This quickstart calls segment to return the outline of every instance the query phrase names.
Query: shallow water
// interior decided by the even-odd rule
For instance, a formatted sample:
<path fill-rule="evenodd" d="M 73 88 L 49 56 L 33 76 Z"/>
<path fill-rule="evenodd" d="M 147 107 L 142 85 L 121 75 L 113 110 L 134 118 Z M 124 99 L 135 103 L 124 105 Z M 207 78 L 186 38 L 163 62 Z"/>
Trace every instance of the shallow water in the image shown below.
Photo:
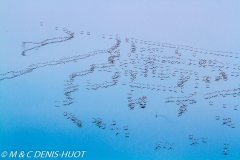
<path fill-rule="evenodd" d="M 239 2 L 234 4 L 219 2 L 194 2 L 184 1 L 185 6 L 179 2 L 148 3 L 143 1 L 138 3 L 131 2 L 127 5 L 123 2 L 99 3 L 91 1 L 85 4 L 61 2 L 55 8 L 53 1 L 46 6 L 46 2 L 36 3 L 28 1 L 20 4 L 5 1 L 1 7 L 3 23 L 0 28 L 3 36 L 1 40 L 0 69 L 0 145 L 1 157 L 5 152 L 10 159 L 11 153 L 17 151 L 16 158 L 22 158 L 20 153 L 24 152 L 24 158 L 28 158 L 27 153 L 33 158 L 45 158 L 102 159 L 240 159 L 239 132 L 240 88 L 239 79 L 240 65 L 239 56 L 239 33 L 240 23 L 226 17 L 236 16 L 238 11 L 236 6 Z M 9 10 L 13 6 L 16 12 L 9 15 Z M 49 157 L 45 155 L 44 151 L 51 152 Z M 223 10 L 226 15 L 220 20 Z M 219 4 L 213 11 L 212 8 L 215 4 Z M 214 27 L 220 23 L 225 25 Z M 75 157 L 71 157 L 71 153 L 75 153 Z M 186 11 L 181 11 L 188 8 L 192 8 Z M 7 15 L 10 20 L 6 21 Z"/>

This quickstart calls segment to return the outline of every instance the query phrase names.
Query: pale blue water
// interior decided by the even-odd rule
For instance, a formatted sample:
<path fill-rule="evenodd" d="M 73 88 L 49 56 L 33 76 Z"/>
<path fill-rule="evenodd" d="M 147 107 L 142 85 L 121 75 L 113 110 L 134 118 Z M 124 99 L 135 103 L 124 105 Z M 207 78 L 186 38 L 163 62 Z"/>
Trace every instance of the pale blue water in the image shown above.
<path fill-rule="evenodd" d="M 197 1 L 193 2 L 185 0 L 180 2 L 174 1 L 150 2 L 146 1 L 118 2 L 95 2 L 43 1 L 39 2 L 27 1 L 22 2 L 4 1 L 0 2 L 0 131 L 0 157 L 7 151 L 7 159 L 12 151 L 18 151 L 17 158 L 20 152 L 29 153 L 34 159 L 34 154 L 39 151 L 56 151 L 63 152 L 86 151 L 84 157 L 72 158 L 73 159 L 174 159 L 240 159 L 239 119 L 240 109 L 240 68 L 239 47 L 240 23 L 239 19 L 240 5 L 239 1 Z M 79 119 L 82 123 L 81 127 L 77 126 Z M 138 100 L 146 95 L 146 100 Z M 114 57 L 112 64 L 110 55 Z"/>

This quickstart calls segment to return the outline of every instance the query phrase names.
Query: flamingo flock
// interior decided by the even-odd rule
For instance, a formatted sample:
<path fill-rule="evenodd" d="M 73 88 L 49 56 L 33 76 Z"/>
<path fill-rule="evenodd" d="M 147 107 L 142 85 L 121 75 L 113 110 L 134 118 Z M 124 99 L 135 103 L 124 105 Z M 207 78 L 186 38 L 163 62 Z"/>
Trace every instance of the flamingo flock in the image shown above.
<path fill-rule="evenodd" d="M 240 64 L 235 62 L 239 60 L 239 54 L 230 52 L 221 51 L 217 51 L 201 48 L 197 48 L 186 45 L 176 45 L 132 38 L 121 38 L 119 34 L 113 35 L 102 34 L 101 38 L 106 39 L 112 43 L 108 48 L 85 53 L 50 61 L 31 64 L 22 70 L 16 71 L 10 71 L 0 74 L 0 82 L 7 80 L 14 79 L 25 74 L 29 74 L 39 68 L 67 64 L 73 62 L 80 63 L 91 57 L 103 56 L 107 57 L 104 62 L 90 64 L 87 69 L 82 70 L 80 69 L 67 75 L 64 81 L 62 93 L 66 99 L 59 100 L 55 100 L 55 107 L 75 107 L 76 94 L 81 91 L 92 92 L 120 86 L 128 89 L 125 100 L 127 109 L 131 112 L 134 110 L 146 110 L 152 107 L 148 103 L 155 100 L 145 92 L 148 91 L 165 98 L 164 104 L 172 104 L 175 109 L 175 114 L 178 119 L 187 114 L 191 114 L 192 110 L 189 106 L 197 106 L 199 98 L 204 101 L 212 107 L 218 107 L 224 109 L 233 108 L 234 112 L 238 111 L 240 92 L 239 80 Z M 62 30 L 68 35 L 65 37 L 55 37 L 46 39 L 40 42 L 22 42 L 22 55 L 27 57 L 26 55 L 34 52 L 34 48 L 40 50 L 43 46 L 74 40 L 75 36 L 82 36 L 86 35 L 90 37 L 94 34 L 88 31 L 72 32 L 66 28 Z M 127 138 L 131 138 L 128 126 L 119 126 L 115 119 L 110 122 L 104 122 L 102 118 L 95 118 L 89 117 L 94 125 L 103 131 L 109 129 L 117 136 L 123 135 Z M 222 127 L 228 126 L 233 129 L 237 128 L 237 122 L 233 122 L 231 115 L 227 117 L 217 114 L 212 118 L 218 121 L 222 121 Z M 78 127 L 81 128 L 88 124 L 82 125 L 82 120 L 78 119 L 73 113 L 67 111 L 62 114 Z M 189 140 L 191 146 L 197 145 L 201 143 L 206 144 L 209 138 L 205 137 L 199 138 L 195 137 L 195 134 L 189 134 Z M 161 141 L 155 143 L 155 150 L 164 149 L 169 151 L 173 150 L 173 145 L 179 142 L 170 143 Z M 228 83 L 228 81 L 232 81 L 236 82 L 235 87 L 230 88 L 223 86 L 217 84 Z M 155 111 L 156 123 L 160 117 L 166 118 L 168 116 L 160 115 L 161 111 Z M 223 155 L 229 155 L 228 144 L 224 143 Z M 214 105 L 220 98 L 225 98 L 222 107 Z M 96 74 L 109 74 L 101 80 L 93 76 Z M 78 83 L 76 79 L 82 79 L 86 76 L 88 80 L 83 83 Z M 228 103 L 229 97 L 235 98 L 234 105 Z M 29 44 L 34 45 L 34 47 L 26 48 Z M 226 62 L 221 56 L 227 58 Z M 218 85 L 217 90 L 213 87 Z M 80 85 L 86 84 L 84 88 Z M 57 26 L 55 30 L 60 29 Z"/>

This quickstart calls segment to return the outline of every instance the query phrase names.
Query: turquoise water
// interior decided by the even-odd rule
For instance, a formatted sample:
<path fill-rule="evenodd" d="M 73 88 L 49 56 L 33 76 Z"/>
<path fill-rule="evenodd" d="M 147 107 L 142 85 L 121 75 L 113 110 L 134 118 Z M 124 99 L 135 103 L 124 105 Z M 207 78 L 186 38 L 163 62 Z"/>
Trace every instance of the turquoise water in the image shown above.
<path fill-rule="evenodd" d="M 13 3 L 8 1 L 3 1 L 0 10 L 2 22 L 0 28 L 1 39 L 0 48 L 0 143 L 1 158 L 9 158 L 17 151 L 16 158 L 22 158 L 20 153 L 24 153 L 23 158 L 57 158 L 86 159 L 205 159 L 240 159 L 239 134 L 240 87 L 239 78 L 240 67 L 239 58 L 239 33 L 240 23 L 236 20 L 239 13 L 239 2 L 212 1 L 192 2 L 188 1 L 176 2 L 172 1 L 152 2 L 96 2 L 92 1 L 87 3 L 47 1 L 37 2 L 26 1 Z M 75 157 L 71 157 L 71 153 L 75 153 Z"/>

